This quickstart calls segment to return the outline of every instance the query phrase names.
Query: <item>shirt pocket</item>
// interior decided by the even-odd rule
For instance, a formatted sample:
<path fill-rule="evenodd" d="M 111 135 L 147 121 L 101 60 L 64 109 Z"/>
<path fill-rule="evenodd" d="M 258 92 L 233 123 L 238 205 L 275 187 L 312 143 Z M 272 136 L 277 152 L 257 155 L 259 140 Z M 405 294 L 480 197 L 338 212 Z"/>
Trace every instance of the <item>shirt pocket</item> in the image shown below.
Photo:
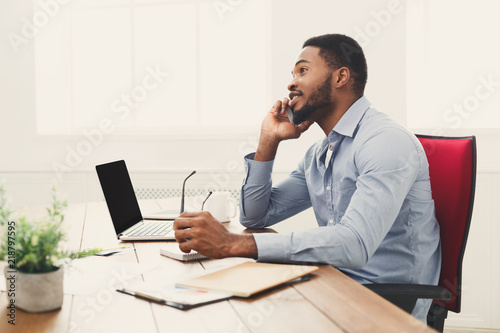
<path fill-rule="evenodd" d="M 349 179 L 343 179 L 345 180 L 335 183 L 334 188 L 334 219 L 335 223 L 339 223 L 345 213 L 353 195 L 357 188 L 355 180 Z"/>

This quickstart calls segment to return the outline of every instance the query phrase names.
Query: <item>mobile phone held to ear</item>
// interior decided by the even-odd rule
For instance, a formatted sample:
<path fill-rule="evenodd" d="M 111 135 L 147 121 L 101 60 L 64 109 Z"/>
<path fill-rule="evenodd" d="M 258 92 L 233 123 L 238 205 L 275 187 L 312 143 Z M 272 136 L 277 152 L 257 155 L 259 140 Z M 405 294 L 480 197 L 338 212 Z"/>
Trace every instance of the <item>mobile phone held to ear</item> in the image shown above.
<path fill-rule="evenodd" d="M 290 106 L 287 106 L 285 111 L 286 111 L 288 118 L 291 124 L 292 123 L 293 125 L 293 112 Z"/>

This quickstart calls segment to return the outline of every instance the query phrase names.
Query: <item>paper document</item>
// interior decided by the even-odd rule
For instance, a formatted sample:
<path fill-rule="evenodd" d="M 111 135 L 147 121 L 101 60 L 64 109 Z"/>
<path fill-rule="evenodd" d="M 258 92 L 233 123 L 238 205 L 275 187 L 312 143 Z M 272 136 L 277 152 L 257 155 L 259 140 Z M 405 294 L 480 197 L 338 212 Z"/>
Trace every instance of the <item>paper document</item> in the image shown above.
<path fill-rule="evenodd" d="M 144 282 L 129 288 L 117 289 L 117 291 L 142 299 L 173 307 L 184 310 L 203 305 L 212 303 L 230 298 L 232 295 L 228 293 L 212 292 L 199 290 L 195 290 L 177 287 L 172 283 L 167 283 L 161 284 Z"/>

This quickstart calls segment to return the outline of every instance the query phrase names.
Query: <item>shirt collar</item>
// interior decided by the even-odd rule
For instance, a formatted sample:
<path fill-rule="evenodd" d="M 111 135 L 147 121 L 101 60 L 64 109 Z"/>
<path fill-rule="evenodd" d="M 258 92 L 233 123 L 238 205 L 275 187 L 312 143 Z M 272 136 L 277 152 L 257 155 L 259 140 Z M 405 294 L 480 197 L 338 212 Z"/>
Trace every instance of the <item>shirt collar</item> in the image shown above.
<path fill-rule="evenodd" d="M 356 129 L 363 116 L 370 106 L 370 103 L 366 97 L 363 96 L 356 101 L 356 102 L 352 104 L 332 130 L 329 135 L 329 137 L 335 132 L 343 136 L 353 137 Z"/>
<path fill-rule="evenodd" d="M 357 127 L 363 116 L 370 106 L 370 103 L 366 97 L 362 96 L 356 102 L 352 104 L 329 134 L 323 141 L 321 144 L 316 157 L 317 164 L 321 173 L 324 174 L 325 170 L 325 164 L 321 159 L 330 145 L 334 146 L 346 136 L 353 137 Z"/>

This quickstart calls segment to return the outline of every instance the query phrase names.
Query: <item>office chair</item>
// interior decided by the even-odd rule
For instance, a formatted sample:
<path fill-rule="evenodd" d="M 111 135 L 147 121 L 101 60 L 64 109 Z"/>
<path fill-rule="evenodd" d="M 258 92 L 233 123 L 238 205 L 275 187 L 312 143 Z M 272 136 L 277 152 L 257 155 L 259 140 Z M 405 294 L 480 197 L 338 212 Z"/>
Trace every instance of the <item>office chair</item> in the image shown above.
<path fill-rule="evenodd" d="M 475 191 L 476 169 L 476 141 L 475 136 L 463 137 L 438 137 L 422 135 L 417 135 L 424 149 L 428 159 L 432 194 L 435 204 L 436 217 L 440 226 L 442 257 L 442 264 L 438 286 L 406 284 L 371 284 L 365 286 L 411 314 L 418 298 L 429 298 L 434 299 L 427 317 L 427 324 L 442 333 L 448 310 L 459 313 L 461 306 L 461 290 L 462 264 L 472 213 Z"/>

